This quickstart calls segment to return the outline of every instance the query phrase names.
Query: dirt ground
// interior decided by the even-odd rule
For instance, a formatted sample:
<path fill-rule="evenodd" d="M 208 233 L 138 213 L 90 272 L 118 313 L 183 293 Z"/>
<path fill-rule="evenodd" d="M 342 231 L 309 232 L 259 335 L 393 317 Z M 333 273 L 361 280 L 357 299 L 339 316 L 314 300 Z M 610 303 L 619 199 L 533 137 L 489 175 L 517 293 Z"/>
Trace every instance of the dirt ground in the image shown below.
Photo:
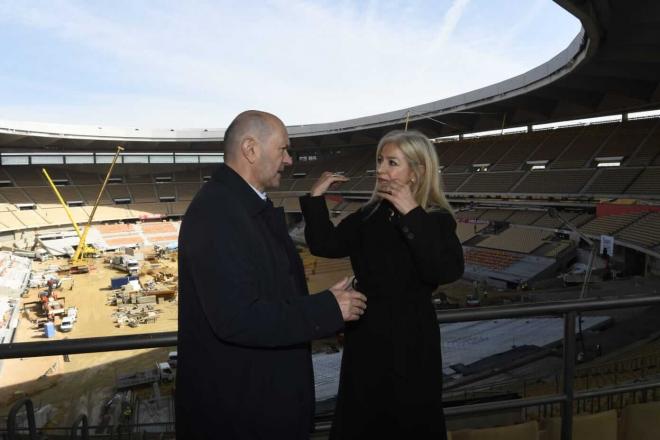
<path fill-rule="evenodd" d="M 58 408 L 53 415 L 53 422 L 67 424 L 84 409 L 89 415 L 99 411 L 98 405 L 105 399 L 112 397 L 115 377 L 119 374 L 150 368 L 157 362 L 166 360 L 168 349 L 155 349 L 70 355 L 67 360 L 62 356 L 3 360 L 0 378 L 0 408 L 7 410 L 10 403 L 24 395 L 31 396 L 36 405 L 51 403 Z M 155 323 L 141 325 L 135 329 L 127 326 L 118 328 L 111 314 L 116 310 L 115 306 L 106 305 L 106 296 L 111 293 L 110 278 L 122 276 L 122 272 L 108 267 L 101 259 L 89 260 L 95 267 L 87 274 L 63 275 L 62 289 L 58 289 L 58 297 L 64 297 L 65 307 L 78 307 L 78 318 L 72 331 L 66 334 L 59 331 L 59 318 L 55 320 L 57 330 L 52 340 L 139 334 L 177 330 L 177 301 L 161 301 L 155 307 L 161 312 Z M 42 329 L 37 329 L 31 320 L 36 318 L 35 311 L 27 310 L 22 314 L 14 342 L 42 342 L 47 340 Z M 176 273 L 176 262 L 161 260 L 160 271 Z M 29 290 L 29 296 L 22 299 L 22 304 L 36 301 L 40 287 Z M 35 264 L 35 269 L 55 264 L 66 265 L 66 260 L 60 259 Z M 141 283 L 152 278 L 147 275 L 140 275 Z"/>
<path fill-rule="evenodd" d="M 50 426 L 66 426 L 81 413 L 86 413 L 90 418 L 90 423 L 95 424 L 100 420 L 103 405 L 115 394 L 114 386 L 117 375 L 153 368 L 157 362 L 164 362 L 167 358 L 167 353 L 175 348 L 139 350 L 69 355 L 68 357 L 58 356 L 5 360 L 0 371 L 0 413 L 6 413 L 11 403 L 23 395 L 30 395 L 37 408 L 50 403 L 55 408 L 50 417 Z M 100 259 L 89 260 L 94 267 L 88 274 L 62 275 L 63 283 L 57 294 L 65 299 L 65 307 L 78 307 L 78 320 L 70 333 L 59 332 L 59 319 L 55 320 L 57 330 L 53 340 L 125 335 L 177 330 L 177 301 L 161 301 L 156 307 L 160 314 L 155 323 L 141 325 L 135 329 L 127 326 L 118 327 L 111 316 L 117 307 L 106 305 L 106 298 L 111 292 L 109 279 L 122 275 L 121 271 L 111 268 Z M 352 274 L 349 259 L 333 260 L 314 257 L 305 249 L 300 249 L 310 292 L 315 293 L 328 288 L 341 279 Z M 15 338 L 16 342 L 46 341 L 42 328 L 38 330 L 31 320 L 37 318 L 33 310 L 24 312 Z M 471 284 L 458 282 L 441 288 L 452 301 L 460 302 L 471 289 Z M 333 350 L 337 345 L 335 337 L 313 342 L 313 351 Z M 176 274 L 176 259 L 172 257 L 158 261 L 161 267 L 155 270 Z M 67 260 L 59 259 L 35 264 L 35 270 L 54 264 L 66 266 Z M 21 300 L 23 304 L 36 301 L 40 288 L 30 289 L 29 296 Z M 144 283 L 152 279 L 143 269 L 139 280 Z M 151 249 L 145 248 L 143 253 L 148 254 Z"/>
<path fill-rule="evenodd" d="M 114 386 L 117 375 L 151 368 L 167 359 L 167 353 L 175 348 L 139 350 L 69 355 L 66 359 L 60 356 L 4 360 L 0 373 L 0 413 L 6 413 L 12 402 L 25 395 L 30 396 L 37 408 L 50 403 L 55 408 L 50 417 L 50 426 L 66 426 L 81 413 L 87 413 L 91 424 L 98 423 L 104 403 L 111 399 L 114 394 Z M 90 260 L 94 267 L 88 274 L 62 275 L 63 285 L 58 291 L 59 298 L 64 297 L 65 307 L 78 307 L 78 319 L 71 333 L 59 332 L 59 318 L 55 322 L 57 330 L 52 340 L 127 335 L 177 330 L 177 302 L 160 301 L 156 308 L 161 312 L 155 323 L 141 325 L 136 328 L 125 326 L 118 328 L 111 314 L 116 310 L 115 306 L 106 305 L 106 296 L 111 293 L 109 279 L 123 275 L 120 271 L 111 268 L 100 259 Z M 326 260 L 311 256 L 305 249 L 301 253 L 305 265 L 310 292 L 315 293 L 325 289 L 344 277 L 352 274 L 348 260 Z M 31 321 L 36 318 L 34 311 L 23 312 L 14 342 L 42 342 L 47 340 L 42 329 L 38 329 Z M 176 261 L 159 260 L 160 268 L 155 270 L 176 274 Z M 59 259 L 35 264 L 35 269 L 44 268 L 52 264 L 67 265 L 67 260 Z M 22 304 L 36 301 L 38 293 L 44 288 L 32 288 L 28 297 L 22 299 Z M 139 280 L 143 283 L 152 278 L 142 272 Z"/>

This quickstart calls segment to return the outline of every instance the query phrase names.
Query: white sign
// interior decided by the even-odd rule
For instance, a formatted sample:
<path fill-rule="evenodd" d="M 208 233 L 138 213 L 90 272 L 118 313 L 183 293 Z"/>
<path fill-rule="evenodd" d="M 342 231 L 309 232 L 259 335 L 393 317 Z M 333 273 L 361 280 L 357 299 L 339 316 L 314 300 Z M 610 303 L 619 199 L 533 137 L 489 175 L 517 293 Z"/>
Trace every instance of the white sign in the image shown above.
<path fill-rule="evenodd" d="M 608 256 L 613 256 L 614 248 L 614 237 L 612 236 L 605 235 L 601 235 L 600 246 L 600 254 L 603 255 L 606 251 Z"/>

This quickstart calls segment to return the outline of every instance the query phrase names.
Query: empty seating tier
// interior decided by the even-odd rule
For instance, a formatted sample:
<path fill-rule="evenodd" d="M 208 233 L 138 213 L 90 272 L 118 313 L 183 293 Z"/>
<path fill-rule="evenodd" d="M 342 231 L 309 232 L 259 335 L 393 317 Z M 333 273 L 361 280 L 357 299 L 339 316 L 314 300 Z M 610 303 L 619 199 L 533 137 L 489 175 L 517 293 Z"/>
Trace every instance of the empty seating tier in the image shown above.
<path fill-rule="evenodd" d="M 623 194 L 633 181 L 643 170 L 639 168 L 617 168 L 615 169 L 603 169 L 598 171 L 598 174 L 591 184 L 586 188 L 584 192 L 590 194 Z"/>
<path fill-rule="evenodd" d="M 584 234 L 601 235 L 612 235 L 634 222 L 647 213 L 637 212 L 635 213 L 628 213 L 620 215 L 611 215 L 598 217 L 584 225 L 580 229 Z"/>
<path fill-rule="evenodd" d="M 626 227 L 616 234 L 616 238 L 622 240 L 638 244 L 645 247 L 652 248 L 660 244 L 660 212 L 654 212 L 643 216 L 638 220 Z"/>
<path fill-rule="evenodd" d="M 506 269 L 516 262 L 520 260 L 522 256 L 504 251 L 489 249 L 480 249 L 470 248 L 465 250 L 465 254 L 464 255 L 466 264 L 481 266 L 492 270 L 501 271 Z"/>
<path fill-rule="evenodd" d="M 556 171 L 558 170 L 546 171 L 542 170 L 530 172 L 512 192 L 519 193 L 578 194 L 595 171 L 591 169 L 585 169 L 583 170 L 570 170 Z"/>

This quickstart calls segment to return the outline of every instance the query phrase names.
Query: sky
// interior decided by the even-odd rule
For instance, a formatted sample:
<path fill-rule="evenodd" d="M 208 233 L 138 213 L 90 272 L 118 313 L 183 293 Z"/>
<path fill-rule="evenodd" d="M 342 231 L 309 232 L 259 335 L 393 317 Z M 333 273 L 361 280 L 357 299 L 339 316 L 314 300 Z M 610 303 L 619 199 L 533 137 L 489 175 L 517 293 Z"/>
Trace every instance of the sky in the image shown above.
<path fill-rule="evenodd" d="M 551 0 L 362 0 L 264 0 L 260 1 L 190 0 L 0 0 L 0 116 L 2 120 L 145 128 L 224 128 L 239 111 L 257 109 L 273 112 L 290 125 L 330 122 L 396 110 L 460 94 L 519 75 L 545 62 L 568 46 L 580 29 L 580 22 Z"/>

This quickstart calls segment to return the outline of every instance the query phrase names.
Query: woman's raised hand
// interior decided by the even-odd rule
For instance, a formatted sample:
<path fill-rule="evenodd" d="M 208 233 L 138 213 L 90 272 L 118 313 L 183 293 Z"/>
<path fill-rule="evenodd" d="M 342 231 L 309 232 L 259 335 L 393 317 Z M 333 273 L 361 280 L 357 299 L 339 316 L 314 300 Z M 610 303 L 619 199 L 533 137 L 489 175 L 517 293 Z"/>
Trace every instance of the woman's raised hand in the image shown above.
<path fill-rule="evenodd" d="M 351 179 L 342 175 L 325 171 L 321 176 L 315 183 L 311 188 L 310 195 L 314 197 L 322 195 L 328 190 L 331 185 L 338 182 L 345 182 Z"/>
<path fill-rule="evenodd" d="M 382 185 L 377 188 L 377 193 L 384 199 L 389 200 L 402 215 L 405 215 L 413 209 L 417 207 L 418 205 L 413 195 L 409 184 L 403 184 L 395 181 L 387 182 L 387 185 Z"/>

